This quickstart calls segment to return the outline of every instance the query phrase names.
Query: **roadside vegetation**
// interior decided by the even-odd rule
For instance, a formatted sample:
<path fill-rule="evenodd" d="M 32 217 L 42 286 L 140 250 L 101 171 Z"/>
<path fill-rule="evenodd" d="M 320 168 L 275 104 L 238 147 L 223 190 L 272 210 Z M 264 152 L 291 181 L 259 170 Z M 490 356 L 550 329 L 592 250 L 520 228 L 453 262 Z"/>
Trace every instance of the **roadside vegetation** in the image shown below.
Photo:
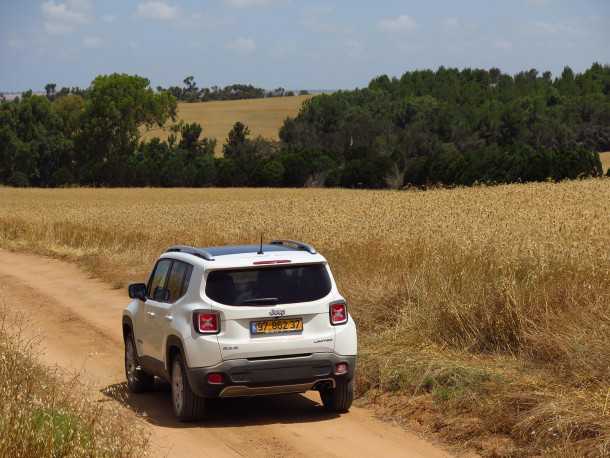
<path fill-rule="evenodd" d="M 121 289 L 131 281 L 143 281 L 157 256 L 171 244 L 182 243 L 203 246 L 258 241 L 262 232 L 265 238 L 297 238 L 314 244 L 330 261 L 341 291 L 345 294 L 360 329 L 358 386 L 359 402 L 375 407 L 378 414 L 489 456 L 610 456 L 610 233 L 608 226 L 609 178 L 586 180 L 402 192 L 388 191 L 257 189 L 61 189 L 55 190 L 0 188 L 0 247 L 33 251 L 71 260 Z"/>
<path fill-rule="evenodd" d="M 143 430 L 133 420 L 107 404 L 103 405 L 87 396 L 77 378 L 69 378 L 40 364 L 36 357 L 41 348 L 34 342 L 25 338 L 14 317 L 9 316 L 5 307 L 0 312 L 0 421 L 0 457 L 38 457 L 42 458 L 73 457 L 137 457 L 146 456 L 147 438 Z"/>
<path fill-rule="evenodd" d="M 53 187 L 75 185 L 98 186 L 229 187 L 305 187 L 386 188 L 460 186 L 571 179 L 603 175 L 599 152 L 610 150 L 610 67 L 595 64 L 579 75 L 567 67 L 559 77 L 531 70 L 513 75 L 503 74 L 499 69 L 445 69 L 408 72 L 398 79 L 380 75 L 365 88 L 307 98 L 296 117 L 284 119 L 277 140 L 255 135 L 269 130 L 250 129 L 240 113 L 230 129 L 221 133 L 197 122 L 177 122 L 177 94 L 181 100 L 198 101 L 201 93 L 191 77 L 186 79 L 184 88 L 154 91 L 146 78 L 121 74 L 98 76 L 87 90 L 37 96 L 27 93 L 18 100 L 0 102 L 0 185 Z M 232 95 L 256 90 L 246 86 L 206 92 L 225 99 Z M 278 88 L 277 95 L 287 95 Z"/>

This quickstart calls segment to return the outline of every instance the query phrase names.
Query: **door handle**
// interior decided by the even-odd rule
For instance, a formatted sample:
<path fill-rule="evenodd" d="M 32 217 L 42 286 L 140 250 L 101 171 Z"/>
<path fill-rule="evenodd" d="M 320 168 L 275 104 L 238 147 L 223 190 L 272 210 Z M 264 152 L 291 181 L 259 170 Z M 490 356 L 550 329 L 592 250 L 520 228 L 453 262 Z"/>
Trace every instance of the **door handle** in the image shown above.
<path fill-rule="evenodd" d="M 149 312 L 151 311 L 147 312 L 146 312 L 149 317 L 153 318 L 157 315 L 153 312 Z"/>
<path fill-rule="evenodd" d="M 164 317 L 167 321 L 171 321 L 173 320 L 173 316 L 171 315 L 165 315 Z"/>

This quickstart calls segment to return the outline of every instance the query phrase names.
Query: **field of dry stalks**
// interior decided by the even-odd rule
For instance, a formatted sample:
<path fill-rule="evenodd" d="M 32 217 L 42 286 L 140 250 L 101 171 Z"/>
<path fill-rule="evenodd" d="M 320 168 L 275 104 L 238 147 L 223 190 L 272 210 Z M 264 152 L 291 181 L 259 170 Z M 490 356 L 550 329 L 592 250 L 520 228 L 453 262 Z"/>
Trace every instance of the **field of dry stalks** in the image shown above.
<path fill-rule="evenodd" d="M 65 375 L 43 366 L 33 355 L 39 353 L 41 344 L 25 338 L 21 332 L 23 324 L 14 316 L 10 314 L 10 304 L 3 301 L 0 305 L 0 414 L 0 457 L 29 457 L 48 458 L 65 457 L 82 458 L 113 457 L 137 458 L 146 456 L 148 439 L 143 429 L 130 418 L 111 405 L 103 405 L 85 394 L 85 390 L 78 378 L 66 379 Z"/>
<path fill-rule="evenodd" d="M 154 260 L 167 246 L 177 243 L 200 246 L 255 242 L 261 237 L 302 239 L 313 244 L 328 258 L 343 294 L 348 298 L 361 333 L 358 387 L 362 402 L 373 406 L 380 415 L 404 422 L 411 427 L 491 456 L 549 455 L 554 456 L 609 456 L 610 446 L 610 178 L 580 181 L 444 190 L 395 192 L 386 191 L 251 189 L 168 190 L 152 189 L 0 189 L 0 246 L 67 257 L 118 287 L 144 279 Z"/>
<path fill-rule="evenodd" d="M 267 139 L 277 140 L 279 130 L 286 118 L 296 116 L 303 102 L 311 96 L 295 96 L 291 97 L 279 97 L 256 99 L 187 103 L 178 103 L 177 121 L 182 120 L 189 123 L 196 122 L 203 126 L 203 136 L 215 138 L 217 142 L 216 152 L 220 154 L 227 135 L 233 126 L 235 122 L 239 121 L 247 125 L 254 137 L 259 135 Z M 168 134 L 168 128 L 154 128 L 143 132 L 144 139 L 150 139 L 154 137 L 167 138 Z"/>

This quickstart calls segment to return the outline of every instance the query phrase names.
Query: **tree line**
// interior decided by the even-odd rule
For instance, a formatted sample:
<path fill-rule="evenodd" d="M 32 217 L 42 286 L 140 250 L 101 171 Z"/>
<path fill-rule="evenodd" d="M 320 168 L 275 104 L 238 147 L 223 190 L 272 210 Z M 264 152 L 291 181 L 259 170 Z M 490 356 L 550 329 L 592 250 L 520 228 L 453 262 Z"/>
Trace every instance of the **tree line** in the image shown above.
<path fill-rule="evenodd" d="M 375 188 L 522 182 L 598 176 L 602 173 L 598 152 L 610 150 L 610 67 L 596 64 L 579 75 L 566 68 L 558 79 L 532 70 L 512 76 L 496 70 L 447 69 L 407 72 L 401 78 L 377 77 L 366 88 L 317 96 L 306 101 L 297 117 L 285 119 L 277 142 L 252 136 L 248 127 L 238 121 L 224 140 L 221 157 L 214 154 L 217 140 L 206 137 L 202 125 L 179 122 L 172 127 L 168 139 L 142 141 L 141 132 L 144 127 L 160 126 L 176 118 L 177 98 L 168 90 L 153 90 L 146 78 L 121 74 L 98 76 L 84 92 L 70 91 L 60 96 L 47 88 L 47 97 L 27 93 L 15 100 L 0 102 L 0 183 L 17 186 L 294 186 L 333 186 Z"/>
<path fill-rule="evenodd" d="M 188 102 L 200 102 L 230 100 L 252 99 L 259 98 L 293 96 L 298 94 L 293 91 L 287 90 L 281 87 L 269 91 L 252 85 L 240 84 L 234 84 L 223 87 L 215 86 L 199 88 L 193 76 L 188 76 L 183 81 L 184 87 L 174 86 L 165 89 L 161 86 L 156 87 L 158 92 L 167 91 L 179 101 Z M 309 95 L 308 90 L 300 90 L 298 95 Z"/>
<path fill-rule="evenodd" d="M 498 70 L 445 69 L 407 72 L 401 78 L 377 77 L 364 89 L 318 96 L 306 102 L 298 116 L 286 121 L 280 132 L 280 137 L 286 149 L 294 151 L 312 150 L 325 152 L 336 165 L 326 176 L 326 183 L 345 186 L 377 187 L 415 185 L 471 185 L 478 182 L 503 183 L 596 176 L 602 173 L 598 152 L 610 150 L 610 67 L 594 64 L 582 74 L 575 74 L 568 66 L 555 80 L 548 71 L 540 75 L 535 69 L 510 76 Z"/>

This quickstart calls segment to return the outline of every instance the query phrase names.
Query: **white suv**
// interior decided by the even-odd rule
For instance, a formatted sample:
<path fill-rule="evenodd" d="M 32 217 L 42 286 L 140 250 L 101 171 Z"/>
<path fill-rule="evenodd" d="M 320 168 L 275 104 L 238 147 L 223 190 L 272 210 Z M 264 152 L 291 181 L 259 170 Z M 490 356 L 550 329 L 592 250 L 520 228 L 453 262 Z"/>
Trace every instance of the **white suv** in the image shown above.
<path fill-rule="evenodd" d="M 171 247 L 159 258 L 146 284 L 129 285 L 129 295 L 133 299 L 124 311 L 122 320 L 125 345 L 125 365 L 128 388 L 133 392 L 143 392 L 152 387 L 155 375 L 171 383 L 174 412 L 181 421 L 195 420 L 204 417 L 206 399 L 318 391 L 325 407 L 333 411 L 348 411 L 353 399 L 353 382 L 357 350 L 356 326 L 347 309 L 346 301 L 339 293 L 326 260 L 311 246 L 300 242 L 279 240 L 268 244 L 196 248 L 184 246 Z"/>

